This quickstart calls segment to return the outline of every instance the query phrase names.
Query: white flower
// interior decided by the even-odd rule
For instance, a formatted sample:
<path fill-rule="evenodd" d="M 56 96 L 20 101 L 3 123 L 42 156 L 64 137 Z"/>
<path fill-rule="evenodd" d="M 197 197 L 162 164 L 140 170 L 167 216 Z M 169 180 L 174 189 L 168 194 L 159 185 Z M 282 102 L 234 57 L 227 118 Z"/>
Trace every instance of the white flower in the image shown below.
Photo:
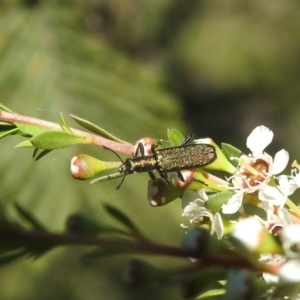
<path fill-rule="evenodd" d="M 300 225 L 296 224 L 288 226 L 286 226 L 282 231 L 280 235 L 282 241 L 282 245 L 285 252 L 287 256 L 291 258 L 295 258 L 299 259 L 300 257 Z"/>
<path fill-rule="evenodd" d="M 193 227 L 197 227 L 202 224 L 204 216 L 210 220 L 211 224 L 211 234 L 216 233 L 218 240 L 222 238 L 224 230 L 222 219 L 219 213 L 213 213 L 205 208 L 205 203 L 209 198 L 203 190 L 199 190 L 198 192 L 190 190 L 186 190 L 183 195 L 182 200 L 183 211 L 182 215 L 190 219 L 190 223 Z"/>
<path fill-rule="evenodd" d="M 274 161 L 271 156 L 264 152 L 265 147 L 269 145 L 273 138 L 273 132 L 264 126 L 259 126 L 254 129 L 247 139 L 247 147 L 251 150 L 252 154 L 248 156 L 242 155 L 239 160 L 239 165 L 235 174 L 233 177 L 232 181 L 236 194 L 229 199 L 228 203 L 222 206 L 222 212 L 228 214 L 232 214 L 236 212 L 240 209 L 242 202 L 245 193 L 252 193 L 258 191 L 258 198 L 262 201 L 270 202 L 273 205 L 281 206 L 285 203 L 287 195 L 281 190 L 275 187 L 269 186 L 267 185 L 273 175 L 280 173 L 287 165 L 289 157 L 288 152 L 283 149 L 275 154 Z"/>
<path fill-rule="evenodd" d="M 231 233 L 231 235 L 237 239 L 239 239 L 246 247 L 252 251 L 254 251 L 258 248 L 261 243 L 261 233 L 265 230 L 262 224 L 257 219 L 253 217 L 250 217 L 243 220 L 236 224 Z"/>
<path fill-rule="evenodd" d="M 292 259 L 290 260 L 289 260 L 285 263 L 282 266 L 278 274 L 281 281 L 293 283 L 299 283 L 300 279 L 300 261 L 297 259 Z"/>
<path fill-rule="evenodd" d="M 283 228 L 293 224 L 290 218 L 289 214 L 287 210 L 283 208 L 278 208 L 277 213 L 278 214 L 274 214 L 274 206 L 267 202 L 263 202 L 263 207 L 267 214 L 267 216 L 266 220 L 261 219 L 259 216 L 253 216 L 258 220 L 268 229 L 266 230 L 272 234 L 278 234 L 282 229 Z"/>
<path fill-rule="evenodd" d="M 300 173 L 298 168 L 294 168 L 292 171 L 292 175 L 291 176 L 283 175 L 277 176 L 276 178 L 278 182 L 278 185 L 277 185 L 281 192 L 287 196 L 288 196 L 294 193 L 294 191 L 298 189 L 300 186 Z"/>
<path fill-rule="evenodd" d="M 259 261 L 273 266 L 282 265 L 286 260 L 286 258 L 284 256 L 275 254 L 265 254 L 267 255 L 262 255 Z M 264 273 L 262 274 L 264 279 L 267 283 L 275 283 L 279 282 L 279 278 L 277 274 Z"/>

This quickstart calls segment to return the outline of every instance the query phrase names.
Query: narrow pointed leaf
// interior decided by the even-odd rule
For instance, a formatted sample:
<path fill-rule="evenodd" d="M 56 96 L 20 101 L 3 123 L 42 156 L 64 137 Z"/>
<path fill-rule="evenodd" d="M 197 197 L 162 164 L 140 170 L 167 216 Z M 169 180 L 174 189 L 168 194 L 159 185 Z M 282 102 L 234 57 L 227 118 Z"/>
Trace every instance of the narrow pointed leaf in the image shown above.
<path fill-rule="evenodd" d="M 22 250 L 15 253 L 9 254 L 4 256 L 0 256 L 0 266 L 6 265 L 11 263 L 15 261 L 20 258 L 21 258 L 27 254 L 28 254 L 28 250 Z"/>
<path fill-rule="evenodd" d="M 221 289 L 213 289 L 206 292 L 202 294 L 197 299 L 201 300 L 208 299 L 215 299 L 217 297 L 223 297 L 221 298 L 219 299 L 224 299 L 223 296 L 224 296 L 225 292 L 225 289 L 223 288 L 219 288 Z"/>
<path fill-rule="evenodd" d="M 220 211 L 223 205 L 228 203 L 228 200 L 235 194 L 232 192 L 220 192 L 222 193 L 218 193 L 210 197 L 205 203 L 205 207 L 210 210 L 215 211 Z"/>
<path fill-rule="evenodd" d="M 17 148 L 30 148 L 34 147 L 30 140 L 26 140 L 20 143 L 15 146 Z"/>
<path fill-rule="evenodd" d="M 112 206 L 106 204 L 104 207 L 112 217 L 113 217 L 121 223 L 128 229 L 131 231 L 139 234 L 139 231 L 133 222 L 122 212 L 118 209 Z"/>
<path fill-rule="evenodd" d="M 10 122 L 0 121 L 0 129 L 1 131 L 14 128 L 17 127 L 12 123 Z"/>
<path fill-rule="evenodd" d="M 19 129 L 17 128 L 12 129 L 7 131 L 4 131 L 4 132 L 0 134 L 0 139 L 1 139 L 7 136 L 16 134 L 17 132 L 18 134 Z"/>
<path fill-rule="evenodd" d="M 0 109 L 2 109 L 3 111 L 10 112 L 14 112 L 6 106 L 4 104 L 0 103 Z"/>
<path fill-rule="evenodd" d="M 44 150 L 40 152 L 35 159 L 35 161 L 37 161 L 43 157 L 47 154 L 51 152 L 53 150 Z"/>
<path fill-rule="evenodd" d="M 179 130 L 175 129 L 169 129 L 167 133 L 169 141 L 171 142 L 172 146 L 179 146 L 184 139 L 184 137 Z"/>
<path fill-rule="evenodd" d="M 61 112 L 60 116 L 62 123 L 68 132 L 72 133 L 72 131 L 68 125 L 67 124 L 64 118 L 62 113 Z"/>
<path fill-rule="evenodd" d="M 30 142 L 37 148 L 50 150 L 55 149 L 59 149 L 69 147 L 74 145 L 83 144 L 92 144 L 93 141 L 91 137 L 84 137 L 78 136 L 74 134 L 66 132 L 54 131 L 48 131 L 37 135 L 30 139 Z"/>
<path fill-rule="evenodd" d="M 45 231 L 45 229 L 43 225 L 31 214 L 19 205 L 20 204 L 14 203 L 15 207 L 19 214 L 26 220 L 36 229 L 40 230 Z"/>
<path fill-rule="evenodd" d="M 91 251 L 82 257 L 83 262 L 88 263 L 93 262 L 91 261 L 103 259 L 108 257 L 111 256 L 122 254 L 130 253 L 134 252 L 132 248 L 133 247 L 117 246 L 119 247 L 113 246 L 103 246 L 105 247 L 100 247 L 92 251 Z"/>
<path fill-rule="evenodd" d="M 238 161 L 230 159 L 233 157 L 235 157 L 239 158 L 243 153 L 243 152 L 231 145 L 226 143 L 222 143 L 222 151 L 226 158 L 236 167 L 238 166 Z"/>
<path fill-rule="evenodd" d="M 14 124 L 24 133 L 30 136 L 34 136 L 41 133 L 46 131 L 47 129 L 41 127 L 37 125 L 27 124 L 15 122 Z"/>
<path fill-rule="evenodd" d="M 124 175 L 120 173 L 112 173 L 114 174 L 105 175 L 107 176 L 102 176 L 91 181 L 90 184 L 92 184 L 105 181 L 112 179 L 123 177 Z"/>
<path fill-rule="evenodd" d="M 78 124 L 94 133 L 111 140 L 121 143 L 127 144 L 127 142 L 122 140 L 111 134 L 102 128 L 92 123 L 77 116 L 72 114 L 69 115 L 78 123 Z"/>
<path fill-rule="evenodd" d="M 39 150 L 38 148 L 35 148 L 33 152 L 33 157 L 32 155 L 33 159 L 37 154 Z"/>

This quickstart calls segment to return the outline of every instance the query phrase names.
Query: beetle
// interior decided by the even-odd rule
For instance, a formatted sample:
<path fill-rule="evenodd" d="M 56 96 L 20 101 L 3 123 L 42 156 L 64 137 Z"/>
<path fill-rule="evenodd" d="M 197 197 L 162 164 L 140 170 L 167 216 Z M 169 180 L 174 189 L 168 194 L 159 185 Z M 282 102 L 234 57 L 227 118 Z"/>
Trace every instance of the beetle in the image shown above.
<path fill-rule="evenodd" d="M 145 155 L 144 145 L 140 142 L 138 145 L 134 156 L 123 161 L 118 154 L 113 151 L 119 158 L 122 162 L 122 164 L 119 168 L 119 172 L 124 175 L 121 181 L 117 187 L 118 190 L 123 182 L 126 176 L 135 172 L 147 172 L 154 181 L 156 178 L 153 171 L 157 171 L 161 177 L 170 185 L 170 181 L 166 173 L 172 172 L 176 172 L 181 181 L 185 182 L 184 178 L 181 171 L 184 170 L 200 168 L 209 164 L 216 160 L 217 156 L 216 151 L 214 146 L 210 144 L 194 144 L 193 141 L 194 135 L 192 134 L 187 136 L 180 145 L 166 148 L 156 149 L 154 143 L 151 147 L 152 151 L 152 155 Z"/>

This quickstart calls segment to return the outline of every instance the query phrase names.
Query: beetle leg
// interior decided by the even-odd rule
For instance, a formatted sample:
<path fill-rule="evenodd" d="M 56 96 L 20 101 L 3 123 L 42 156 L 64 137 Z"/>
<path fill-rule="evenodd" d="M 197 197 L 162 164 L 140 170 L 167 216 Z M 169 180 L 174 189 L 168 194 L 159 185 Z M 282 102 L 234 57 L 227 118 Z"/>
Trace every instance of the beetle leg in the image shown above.
<path fill-rule="evenodd" d="M 194 138 L 194 134 L 192 134 L 188 135 L 181 143 L 180 146 L 184 145 L 191 144 Z"/>
<path fill-rule="evenodd" d="M 153 172 L 151 171 L 148 172 L 148 173 L 152 180 L 155 180 L 156 178 Z"/>
<path fill-rule="evenodd" d="M 144 146 L 141 142 L 140 142 L 137 147 L 134 157 L 143 157 L 145 156 L 144 151 L 145 153 Z"/>
<path fill-rule="evenodd" d="M 197 181 L 201 183 L 202 184 L 207 186 L 208 185 L 204 182 L 200 180 L 195 178 L 191 178 L 187 180 L 185 180 L 181 172 L 179 170 L 177 173 L 178 178 L 183 182 L 186 183 L 192 183 L 193 181 Z"/>

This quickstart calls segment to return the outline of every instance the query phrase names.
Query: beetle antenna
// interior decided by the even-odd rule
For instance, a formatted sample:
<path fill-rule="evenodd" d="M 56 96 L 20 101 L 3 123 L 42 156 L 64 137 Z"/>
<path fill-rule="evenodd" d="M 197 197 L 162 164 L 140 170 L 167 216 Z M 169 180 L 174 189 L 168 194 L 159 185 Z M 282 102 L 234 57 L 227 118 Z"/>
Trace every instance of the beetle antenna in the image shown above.
<path fill-rule="evenodd" d="M 124 162 L 121 157 L 120 157 L 118 153 L 111 149 L 106 147 L 107 146 L 103 146 L 103 148 L 108 150 L 112 152 L 118 157 L 120 161 L 124 164 Z M 125 172 L 124 176 L 123 176 L 121 181 L 116 188 L 118 191 L 124 181 L 127 174 Z"/>
<path fill-rule="evenodd" d="M 126 176 L 126 175 L 125 173 L 121 181 L 116 188 L 116 190 L 120 190 L 119 189 L 124 181 Z"/>
<path fill-rule="evenodd" d="M 110 151 L 116 155 L 123 164 L 124 162 L 117 152 L 116 152 L 113 150 L 105 146 L 103 146 L 103 148 Z M 124 180 L 123 178 L 122 182 Z"/>

